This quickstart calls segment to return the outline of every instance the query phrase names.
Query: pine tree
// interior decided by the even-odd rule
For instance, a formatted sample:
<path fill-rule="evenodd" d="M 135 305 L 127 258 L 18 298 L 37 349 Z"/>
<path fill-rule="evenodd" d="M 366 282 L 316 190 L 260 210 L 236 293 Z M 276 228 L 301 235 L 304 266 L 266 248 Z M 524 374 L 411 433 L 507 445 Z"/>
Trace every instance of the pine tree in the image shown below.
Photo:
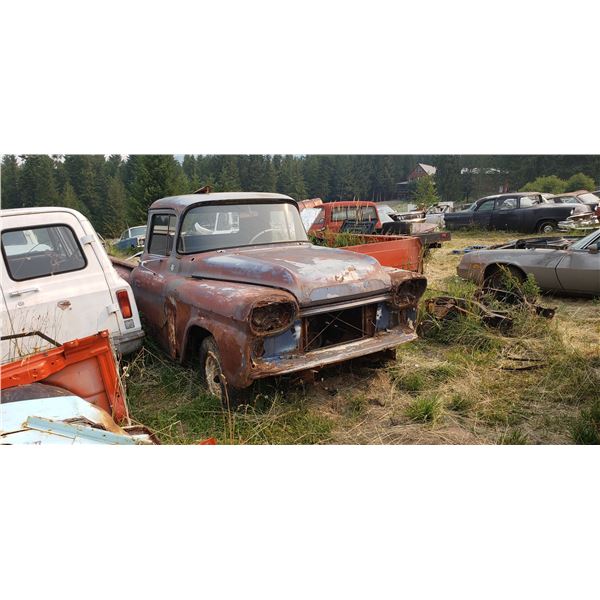
<path fill-rule="evenodd" d="M 300 167 L 300 160 L 290 155 L 286 155 L 281 159 L 279 171 L 277 179 L 277 191 L 289 195 L 297 200 L 301 200 L 306 199 L 306 191 Z"/>
<path fill-rule="evenodd" d="M 241 184 L 237 162 L 237 158 L 235 156 L 227 155 L 222 158 L 222 165 L 217 180 L 217 185 L 218 191 L 241 191 Z"/>
<path fill-rule="evenodd" d="M 21 206 L 19 187 L 19 166 L 15 155 L 5 155 L 2 160 L 2 165 L 0 174 L 1 186 L 1 208 L 17 208 Z"/>
<path fill-rule="evenodd" d="M 302 169 L 303 179 L 305 183 L 308 198 L 314 198 L 319 197 L 321 188 L 320 183 L 320 157 L 317 155 L 307 155 L 302 162 Z"/>
<path fill-rule="evenodd" d="M 65 184 L 64 189 L 61 195 L 60 201 L 60 205 L 69 208 L 83 212 L 84 208 L 79 200 L 76 195 L 74 189 L 68 180 Z"/>
<path fill-rule="evenodd" d="M 106 161 L 103 155 L 66 155 L 64 159 L 64 166 L 69 176 L 69 180 L 74 189 L 76 195 L 90 219 L 94 227 L 101 228 L 103 220 L 103 212 L 107 189 L 107 174 Z"/>
<path fill-rule="evenodd" d="M 21 206 L 27 207 L 40 206 L 56 206 L 59 201 L 59 197 L 55 180 L 55 169 L 53 159 L 47 155 L 23 155 L 22 158 L 24 162 L 19 180 L 20 198 Z"/>
<path fill-rule="evenodd" d="M 109 179 L 117 176 L 121 178 L 123 177 L 123 170 L 124 162 L 120 154 L 114 154 L 110 155 L 106 161 L 105 170 L 105 174 Z"/>
<path fill-rule="evenodd" d="M 191 182 L 197 179 L 197 165 L 195 156 L 186 154 L 183 159 L 182 168 L 188 180 Z"/>
<path fill-rule="evenodd" d="M 424 209 L 439 202 L 440 199 L 436 192 L 436 191 L 432 176 L 423 176 L 417 180 L 416 186 L 416 190 L 413 197 L 413 201 L 419 208 Z"/>
<path fill-rule="evenodd" d="M 188 191 L 181 188 L 188 186 L 187 180 L 183 179 L 181 166 L 172 155 L 138 155 L 129 157 L 125 171 L 125 181 L 128 199 L 128 217 L 133 224 L 146 222 L 147 210 L 151 203 L 158 199 Z"/>
<path fill-rule="evenodd" d="M 127 212 L 126 208 L 127 198 L 126 190 L 124 185 L 120 178 L 114 176 L 109 180 L 101 230 L 102 235 L 110 237 L 118 237 L 127 227 Z"/>
<path fill-rule="evenodd" d="M 436 163 L 437 170 L 435 176 L 435 181 L 438 194 L 444 202 L 459 202 L 462 197 L 459 157 L 456 155 L 445 155 L 438 157 Z"/>

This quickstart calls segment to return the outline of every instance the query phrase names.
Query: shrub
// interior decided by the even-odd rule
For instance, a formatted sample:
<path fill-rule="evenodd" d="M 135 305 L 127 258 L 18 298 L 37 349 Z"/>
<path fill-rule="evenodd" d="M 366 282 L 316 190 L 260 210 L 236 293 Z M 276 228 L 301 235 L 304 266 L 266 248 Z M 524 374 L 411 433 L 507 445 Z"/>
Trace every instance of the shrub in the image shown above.
<path fill-rule="evenodd" d="M 554 175 L 538 177 L 531 182 L 529 182 L 522 187 L 520 191 L 527 192 L 537 192 L 557 194 L 563 193 L 566 190 L 567 182 Z"/>
<path fill-rule="evenodd" d="M 594 190 L 595 184 L 593 179 L 583 173 L 579 172 L 570 177 L 566 182 L 565 191 L 569 192 L 579 190 Z"/>

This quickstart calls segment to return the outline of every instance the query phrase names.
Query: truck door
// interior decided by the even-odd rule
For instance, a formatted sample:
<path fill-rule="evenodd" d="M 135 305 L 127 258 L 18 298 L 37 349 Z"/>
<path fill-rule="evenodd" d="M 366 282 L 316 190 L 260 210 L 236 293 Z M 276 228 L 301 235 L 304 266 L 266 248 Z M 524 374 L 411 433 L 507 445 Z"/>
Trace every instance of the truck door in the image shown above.
<path fill-rule="evenodd" d="M 570 249 L 564 252 L 565 256 L 561 260 L 556 268 L 556 273 L 559 281 L 564 291 L 579 292 L 589 294 L 600 295 L 600 253 L 597 252 L 600 241 L 600 235 L 587 244 L 585 248 L 579 249 Z"/>
<path fill-rule="evenodd" d="M 495 199 L 491 199 L 481 203 L 473 213 L 472 218 L 472 224 L 477 227 L 484 229 L 488 229 L 491 224 L 491 219 L 494 207 Z"/>
<path fill-rule="evenodd" d="M 149 221 L 145 252 L 139 265 L 132 273 L 132 286 L 138 308 L 145 315 L 147 326 L 154 329 L 154 334 L 160 339 L 164 346 L 168 347 L 168 333 L 165 328 L 167 316 L 165 310 L 165 285 L 168 272 L 168 258 L 173 250 L 176 224 L 176 218 L 173 213 L 165 212 L 158 212 L 149 214 Z"/>
<path fill-rule="evenodd" d="M 49 212 L 3 217 L 1 238 L 3 294 L 11 335 L 21 335 L 38 331 L 60 344 L 96 333 L 101 330 L 119 331 L 113 301 L 100 264 L 76 216 L 67 212 Z M 2 363 L 24 355 L 51 347 L 52 343 L 36 335 L 25 337 L 17 337 L 2 345 Z"/>
<path fill-rule="evenodd" d="M 493 229 L 517 231 L 519 228 L 519 209 L 518 198 L 514 197 L 504 197 L 497 199 L 491 219 L 491 225 Z"/>

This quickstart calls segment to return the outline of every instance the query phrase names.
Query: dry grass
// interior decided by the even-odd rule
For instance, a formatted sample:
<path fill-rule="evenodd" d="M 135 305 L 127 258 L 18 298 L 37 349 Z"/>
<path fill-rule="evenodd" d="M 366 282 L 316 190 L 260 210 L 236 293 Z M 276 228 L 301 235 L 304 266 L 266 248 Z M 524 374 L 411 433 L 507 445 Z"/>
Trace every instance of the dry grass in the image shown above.
<path fill-rule="evenodd" d="M 445 327 L 441 334 L 399 347 L 396 362 L 381 368 L 364 359 L 322 371 L 316 384 L 303 386 L 292 380 L 277 380 L 260 384 L 255 404 L 229 415 L 198 386 L 195 372 L 175 366 L 154 347 L 145 349 L 129 366 L 128 393 L 133 417 L 154 428 L 165 443 L 192 443 L 206 437 L 216 437 L 220 443 L 505 444 L 591 443 L 599 439 L 597 402 L 600 388 L 600 304 L 594 300 L 542 297 L 542 303 L 558 308 L 552 322 L 526 313 L 515 313 L 515 328 L 505 336 L 469 319 Z M 515 235 L 470 233 L 453 234 L 453 241 L 429 255 L 424 268 L 429 281 L 428 296 L 447 292 L 468 297 L 474 288 L 455 277 L 459 257 L 450 250 L 476 244 L 489 244 L 511 239 Z M 524 362 L 515 361 L 514 356 L 536 358 L 530 370 L 508 370 Z"/>

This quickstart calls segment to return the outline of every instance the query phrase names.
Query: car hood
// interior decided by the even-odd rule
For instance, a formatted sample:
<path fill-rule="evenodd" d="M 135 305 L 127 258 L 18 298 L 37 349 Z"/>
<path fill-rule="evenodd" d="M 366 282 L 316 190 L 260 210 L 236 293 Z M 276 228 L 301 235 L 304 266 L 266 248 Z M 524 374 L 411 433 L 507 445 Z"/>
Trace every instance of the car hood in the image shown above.
<path fill-rule="evenodd" d="M 245 283 L 283 289 L 293 294 L 301 306 L 389 291 L 391 283 L 388 270 L 380 265 L 378 261 L 371 257 L 349 251 L 315 246 L 308 243 L 302 243 L 295 245 L 283 244 L 215 252 L 194 263 L 194 277 Z"/>

